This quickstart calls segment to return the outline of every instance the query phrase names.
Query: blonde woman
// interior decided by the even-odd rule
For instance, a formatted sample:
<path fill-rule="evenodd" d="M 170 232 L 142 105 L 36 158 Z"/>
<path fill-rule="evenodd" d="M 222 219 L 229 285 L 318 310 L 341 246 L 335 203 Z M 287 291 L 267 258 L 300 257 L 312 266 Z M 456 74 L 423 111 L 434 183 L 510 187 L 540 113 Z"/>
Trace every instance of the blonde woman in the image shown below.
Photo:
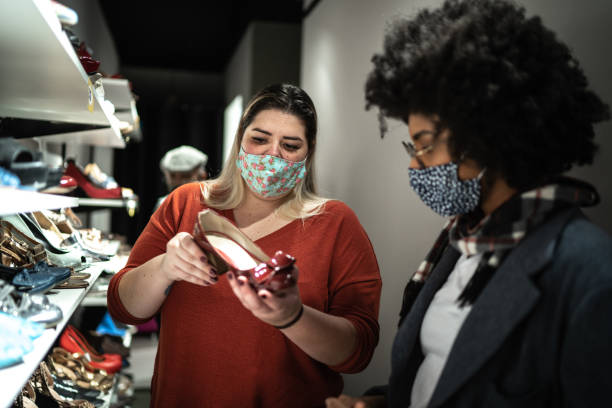
<path fill-rule="evenodd" d="M 230 156 L 218 179 L 187 184 L 176 189 L 155 213 L 134 246 L 126 267 L 114 277 L 109 288 L 108 301 L 111 314 L 120 321 L 135 324 L 146 321 L 159 311 L 162 323 L 152 385 L 152 407 L 309 407 L 324 406 L 325 397 L 339 394 L 343 386 L 340 373 L 358 372 L 366 367 L 377 343 L 379 327 L 377 321 L 381 284 L 377 262 L 369 239 L 352 210 L 339 201 L 319 197 L 316 193 L 313 171 L 317 125 L 316 112 L 310 97 L 301 89 L 290 84 L 269 86 L 253 97 L 242 116 Z M 255 291 L 244 279 L 231 273 L 220 277 L 191 235 L 197 214 L 210 207 L 232 222 L 268 254 L 281 250 L 295 257 L 299 273 L 298 284 L 278 294 L 263 290 Z"/>

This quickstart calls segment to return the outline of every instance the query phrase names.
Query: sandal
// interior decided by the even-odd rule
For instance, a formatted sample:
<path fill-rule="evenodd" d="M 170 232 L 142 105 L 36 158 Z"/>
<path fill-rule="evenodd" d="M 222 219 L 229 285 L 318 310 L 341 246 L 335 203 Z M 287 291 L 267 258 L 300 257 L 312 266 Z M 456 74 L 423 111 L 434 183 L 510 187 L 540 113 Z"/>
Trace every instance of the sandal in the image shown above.
<path fill-rule="evenodd" d="M 35 263 L 47 260 L 46 252 L 43 245 L 18 229 L 10 222 L 4 219 L 0 221 L 0 245 L 3 256 L 4 255 L 2 263 L 6 266 L 31 266 Z M 13 257 L 12 263 L 7 257 Z"/>
<path fill-rule="evenodd" d="M 60 347 L 55 347 L 47 358 L 49 365 L 60 378 L 67 378 L 73 382 L 78 386 L 82 388 L 100 391 L 106 391 L 113 386 L 114 375 L 108 373 L 104 370 L 97 369 L 91 366 L 87 361 L 84 356 L 76 353 L 72 354 L 66 350 Z"/>
<path fill-rule="evenodd" d="M 63 408 L 95 408 L 95 406 L 88 401 L 79 399 L 77 400 L 69 400 L 60 395 L 54 388 L 54 382 L 50 371 L 45 362 L 43 360 L 34 373 L 33 378 L 33 382 L 34 386 L 39 393 L 39 398 L 47 405 L 51 406 L 56 405 Z"/>
<path fill-rule="evenodd" d="M 295 258 L 278 250 L 272 258 L 265 254 L 260 248 L 232 223 L 212 210 L 209 209 L 199 212 L 194 228 L 193 236 L 196 243 L 206 252 L 208 259 L 219 275 L 231 270 L 238 276 L 245 276 L 252 287 L 257 290 L 266 289 L 272 293 L 295 285 L 297 281 L 297 270 L 294 265 Z"/>

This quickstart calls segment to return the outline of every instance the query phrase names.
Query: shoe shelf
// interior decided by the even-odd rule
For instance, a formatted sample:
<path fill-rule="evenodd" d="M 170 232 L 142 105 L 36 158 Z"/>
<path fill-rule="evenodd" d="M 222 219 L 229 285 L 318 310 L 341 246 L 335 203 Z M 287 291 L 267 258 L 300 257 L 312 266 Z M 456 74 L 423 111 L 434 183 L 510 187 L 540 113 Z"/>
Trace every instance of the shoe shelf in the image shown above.
<path fill-rule="evenodd" d="M 47 194 L 7 187 L 0 186 L 0 215 L 12 214 L 20 212 L 28 212 L 37 211 L 43 209 L 57 209 L 69 207 L 76 207 L 78 204 L 78 198 L 51 194 Z"/>
<path fill-rule="evenodd" d="M 0 54 L 2 58 L 0 65 L 0 117 L 19 122 L 10 131 L 17 137 L 47 136 L 50 141 L 121 147 L 125 146 L 118 124 L 119 120 L 111 113 L 104 109 L 101 97 L 94 91 L 92 83 L 81 64 L 71 43 L 63 31 L 49 0 L 0 1 Z"/>
<path fill-rule="evenodd" d="M 40 363 L 45 357 L 54 344 L 75 311 L 81 304 L 87 293 L 101 273 L 107 268 L 110 261 L 95 263 L 83 271 L 92 274 L 87 280 L 89 284 L 88 288 L 76 289 L 66 289 L 52 290 L 47 293 L 49 300 L 61 308 L 63 315 L 62 320 L 53 328 L 46 329 L 42 335 L 33 341 L 34 349 L 23 356 L 23 362 L 11 367 L 0 369 L 0 384 L 2 384 L 0 395 L 0 407 L 11 407 L 15 398 Z"/>
<path fill-rule="evenodd" d="M 128 213 L 130 217 L 133 217 L 135 213 L 139 206 L 139 203 L 137 199 L 128 198 L 126 199 L 108 199 L 86 198 L 78 198 L 78 204 L 81 210 L 86 210 L 86 207 L 92 207 L 92 209 L 124 208 L 126 208 Z"/>
<path fill-rule="evenodd" d="M 93 288 L 85 297 L 81 302 L 81 306 L 88 307 L 107 307 L 107 296 L 108 282 L 102 280 L 102 278 L 97 282 L 95 283 Z M 126 264 L 128 257 L 126 256 L 114 256 L 112 259 L 105 263 L 105 270 L 115 273 L 122 269 Z M 129 342 L 131 342 L 131 334 L 129 340 L 124 339 L 124 346 L 129 347 Z"/>

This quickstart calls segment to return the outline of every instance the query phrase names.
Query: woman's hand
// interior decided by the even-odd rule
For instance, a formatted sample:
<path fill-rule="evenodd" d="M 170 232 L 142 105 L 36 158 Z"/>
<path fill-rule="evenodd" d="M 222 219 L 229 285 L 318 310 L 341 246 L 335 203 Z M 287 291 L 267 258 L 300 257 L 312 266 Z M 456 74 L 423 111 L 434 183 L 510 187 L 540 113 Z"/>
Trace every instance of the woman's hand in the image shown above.
<path fill-rule="evenodd" d="M 192 236 L 186 232 L 179 232 L 166 244 L 166 252 L 163 257 L 161 264 L 161 271 L 168 281 L 184 281 L 203 286 L 214 285 L 218 280 L 216 271 L 208 262 L 205 254 L 195 242 Z"/>
<path fill-rule="evenodd" d="M 274 326 L 281 326 L 293 320 L 298 314 L 302 306 L 299 290 L 297 285 L 285 289 L 279 292 L 273 293 L 264 289 L 257 291 L 250 286 L 246 277 L 242 276 L 236 276 L 233 272 L 228 272 L 228 281 L 234 293 L 244 307 L 252 312 L 254 316 L 258 318 L 264 322 Z"/>
<path fill-rule="evenodd" d="M 386 406 L 385 396 L 366 396 L 358 398 L 351 397 L 347 395 L 342 394 L 337 398 L 327 398 L 325 402 L 326 404 L 326 408 L 382 408 Z"/>

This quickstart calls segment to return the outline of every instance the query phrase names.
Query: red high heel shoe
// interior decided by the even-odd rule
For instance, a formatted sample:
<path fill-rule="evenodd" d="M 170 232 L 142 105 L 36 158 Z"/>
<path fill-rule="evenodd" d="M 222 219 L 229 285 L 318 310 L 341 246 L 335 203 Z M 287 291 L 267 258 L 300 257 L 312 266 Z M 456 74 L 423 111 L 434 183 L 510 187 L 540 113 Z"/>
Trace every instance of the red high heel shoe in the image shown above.
<path fill-rule="evenodd" d="M 122 359 L 120 355 L 116 354 L 100 354 L 89 344 L 85 338 L 76 328 L 71 325 L 67 325 L 64 331 L 60 337 L 60 346 L 71 353 L 76 353 L 84 356 L 89 360 L 89 364 L 95 368 L 102 369 L 109 373 L 117 372 L 122 366 Z"/>
<path fill-rule="evenodd" d="M 254 243 L 227 219 L 210 209 L 199 212 L 194 228 L 193 235 L 196 243 L 204 250 L 211 265 L 216 268 L 218 274 L 222 274 L 230 270 L 238 276 L 245 276 L 252 287 L 257 290 L 264 289 L 273 292 L 293 286 L 297 281 L 297 270 L 294 265 L 295 257 L 278 250 L 272 258 L 267 255 Z"/>
<path fill-rule="evenodd" d="M 96 187 L 76 164 L 73 159 L 68 159 L 64 174 L 75 179 L 79 188 L 82 189 L 86 196 L 92 198 L 115 199 L 126 198 L 134 195 L 132 189 L 121 187 L 110 188 L 108 189 Z"/>

